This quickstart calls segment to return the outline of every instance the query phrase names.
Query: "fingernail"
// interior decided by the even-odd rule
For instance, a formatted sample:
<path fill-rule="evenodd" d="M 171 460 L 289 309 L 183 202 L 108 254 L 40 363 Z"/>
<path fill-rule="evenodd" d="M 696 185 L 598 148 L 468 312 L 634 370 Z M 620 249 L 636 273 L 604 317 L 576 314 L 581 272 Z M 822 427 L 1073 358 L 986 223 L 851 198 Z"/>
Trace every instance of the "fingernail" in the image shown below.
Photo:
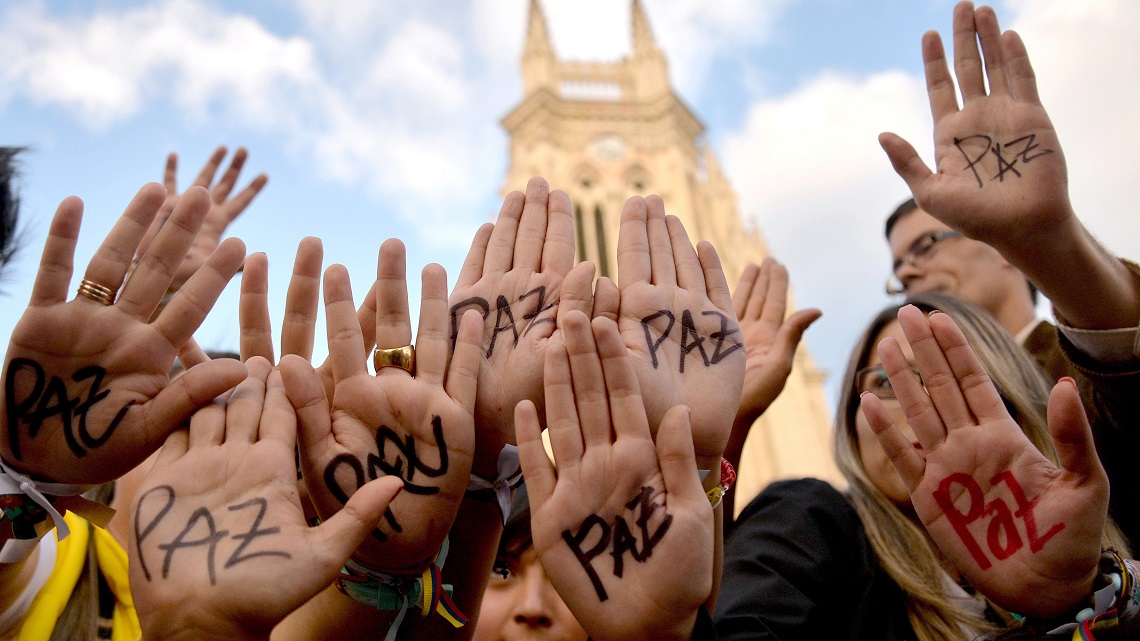
<path fill-rule="evenodd" d="M 931 311 L 928 315 L 928 317 L 932 317 L 936 315 L 936 314 L 940 314 L 944 313 L 940 310 L 936 309 Z"/>
<path fill-rule="evenodd" d="M 1075 389 L 1079 389 L 1074 379 L 1068 376 L 1065 376 L 1061 378 L 1060 377 L 1059 382 L 1066 382 L 1071 385 Z"/>

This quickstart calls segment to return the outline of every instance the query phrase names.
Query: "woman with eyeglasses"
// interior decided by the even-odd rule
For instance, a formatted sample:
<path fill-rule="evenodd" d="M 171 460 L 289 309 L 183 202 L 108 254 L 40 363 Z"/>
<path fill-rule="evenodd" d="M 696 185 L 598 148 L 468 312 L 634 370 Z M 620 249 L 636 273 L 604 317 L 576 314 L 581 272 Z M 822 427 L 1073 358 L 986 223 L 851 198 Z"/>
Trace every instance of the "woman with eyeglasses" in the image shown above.
<path fill-rule="evenodd" d="M 1107 516 L 1107 481 L 1097 463 L 1087 479 L 1103 493 L 1082 485 L 1081 500 L 1057 499 L 1055 490 L 1043 491 L 1035 474 L 1066 481 L 1068 457 L 1058 456 L 1045 415 L 1051 391 L 1035 363 L 989 315 L 970 305 L 945 296 L 925 295 L 882 310 L 858 339 L 843 380 L 834 441 L 837 464 L 848 485 L 843 493 L 818 479 L 775 482 L 743 509 L 725 543 L 724 577 L 715 618 L 720 639 L 973 639 L 1023 627 L 1007 608 L 1018 607 L 1038 634 L 1073 620 L 1050 596 L 1058 590 L 1078 605 L 1090 593 L 1066 588 L 1059 577 L 1081 550 L 1094 559 L 1081 570 L 1095 573 L 1098 548 L 1110 546 L 1128 558 L 1126 543 Z M 976 407 L 959 413 L 975 422 L 973 440 L 955 445 L 982 480 L 975 489 L 967 477 L 953 474 L 931 493 L 926 485 L 952 449 L 923 451 L 931 442 L 927 423 L 954 416 L 945 389 L 969 399 L 983 389 L 995 390 L 1001 402 L 988 410 L 1005 416 L 1002 442 L 985 450 L 978 435 L 993 435 Z M 953 350 L 931 340 L 907 341 L 899 311 L 907 305 L 911 326 L 956 325 L 963 342 Z M 1010 458 L 1029 463 L 1032 479 L 1015 466 L 1006 492 L 998 475 L 981 468 Z M 929 366 L 933 354 L 956 366 L 972 361 L 977 369 L 965 382 Z M 1027 589 L 1032 596 L 1026 604 L 1023 578 L 1040 578 L 1026 558 L 1057 571 L 1057 580 Z M 1063 509 L 1085 509 L 1094 516 L 1070 520 L 1058 530 L 1054 510 L 1059 502 Z M 884 339 L 895 348 L 885 365 L 880 356 Z M 914 467 L 904 476 L 895 467 L 906 462 Z M 936 310 L 945 314 L 941 320 L 926 317 Z M 1080 407 L 1074 388 L 1070 401 Z M 1074 445 L 1063 441 L 1066 456 Z M 968 447 L 982 448 L 968 457 Z"/>

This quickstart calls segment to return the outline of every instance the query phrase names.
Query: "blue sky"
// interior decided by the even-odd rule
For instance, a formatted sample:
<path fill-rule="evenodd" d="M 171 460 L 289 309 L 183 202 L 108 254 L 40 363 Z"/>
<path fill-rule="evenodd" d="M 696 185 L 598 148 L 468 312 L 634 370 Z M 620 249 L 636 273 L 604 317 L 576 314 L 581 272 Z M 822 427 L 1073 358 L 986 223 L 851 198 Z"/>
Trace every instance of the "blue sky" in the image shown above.
<path fill-rule="evenodd" d="M 279 319 L 296 243 L 307 234 L 324 239 L 326 261 L 347 264 L 359 299 L 368 289 L 380 243 L 393 235 L 407 244 L 413 297 L 418 296 L 418 268 L 439 261 L 453 279 L 475 229 L 497 212 L 506 162 L 506 139 L 497 122 L 521 98 L 518 71 L 528 0 L 329 2 L 318 0 L 220 3 L 213 0 L 32 2 L 5 5 L 0 21 L 0 126 L 5 144 L 25 145 L 22 188 L 27 246 L 0 286 L 0 335 L 7 335 L 25 304 L 48 221 L 61 198 L 78 194 L 88 205 L 76 264 L 82 266 L 139 185 L 161 178 L 165 155 L 177 150 L 185 187 L 217 144 L 250 148 L 247 176 L 269 173 L 269 185 L 230 231 L 270 257 L 271 307 Z M 798 305 L 822 307 L 826 315 L 808 334 L 809 349 L 830 376 L 831 397 L 852 342 L 864 323 L 887 300 L 881 289 L 889 262 L 880 232 L 882 218 L 906 193 L 874 140 L 879 131 L 892 128 L 929 153 L 930 125 L 921 76 L 919 37 L 928 28 L 949 32 L 952 1 L 942 0 L 866 2 L 855 0 L 643 0 L 656 37 L 668 58 L 677 90 L 704 121 L 712 144 L 737 189 L 742 213 L 758 221 L 774 254 L 790 266 Z M 1043 95 L 1067 151 L 1075 204 L 1090 228 L 1114 250 L 1136 257 L 1140 231 L 1130 187 L 1140 182 L 1140 164 L 1128 160 L 1140 137 L 1133 113 L 1140 100 L 1140 5 L 1124 0 L 1011 0 L 995 5 L 1004 26 L 1021 31 L 1037 69 Z M 615 59 L 629 50 L 629 3 L 617 0 L 549 0 L 543 4 L 556 50 L 564 58 Z M 207 348 L 237 348 L 236 280 L 197 336 Z"/>

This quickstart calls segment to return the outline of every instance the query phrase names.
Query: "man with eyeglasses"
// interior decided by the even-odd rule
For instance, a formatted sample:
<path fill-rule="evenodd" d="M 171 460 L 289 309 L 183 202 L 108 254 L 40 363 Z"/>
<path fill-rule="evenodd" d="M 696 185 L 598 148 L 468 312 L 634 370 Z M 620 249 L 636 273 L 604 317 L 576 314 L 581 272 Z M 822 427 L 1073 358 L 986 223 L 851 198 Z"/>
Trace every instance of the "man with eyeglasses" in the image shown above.
<path fill-rule="evenodd" d="M 932 172 L 909 143 L 889 132 L 878 138 L 896 171 L 906 182 L 915 199 L 905 202 L 887 219 L 886 232 L 894 266 L 887 292 L 910 295 L 936 291 L 966 300 L 990 312 L 1032 354 L 1052 380 L 1068 375 L 1077 381 L 1112 488 L 1112 514 L 1133 543 L 1140 546 L 1140 486 L 1132 472 L 1140 436 L 1140 267 L 1111 254 L 1080 222 L 1070 201 L 1066 167 L 1059 139 L 1040 100 L 1027 53 L 1017 33 L 1001 32 L 992 9 L 961 3 L 954 12 L 955 78 L 951 77 L 941 41 L 934 31 L 924 35 L 923 52 L 934 131 L 936 171 Z M 1058 327 L 1035 318 L 1035 299 L 1038 288 L 1052 303 Z"/>

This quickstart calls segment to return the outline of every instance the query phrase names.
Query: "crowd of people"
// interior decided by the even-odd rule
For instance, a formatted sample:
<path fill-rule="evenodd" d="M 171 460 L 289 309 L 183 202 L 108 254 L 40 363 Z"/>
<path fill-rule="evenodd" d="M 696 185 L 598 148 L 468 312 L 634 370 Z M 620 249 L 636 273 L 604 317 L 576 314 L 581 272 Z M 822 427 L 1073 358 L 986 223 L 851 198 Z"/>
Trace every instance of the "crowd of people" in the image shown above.
<path fill-rule="evenodd" d="M 900 137 L 884 133 L 878 140 L 912 196 L 887 219 L 885 232 L 893 267 L 888 292 L 906 297 L 872 319 L 851 352 L 835 414 L 834 453 L 845 487 L 809 479 L 776 481 L 736 512 L 733 481 L 750 428 L 783 390 L 801 337 L 820 311 L 787 312 L 788 271 L 771 257 L 749 266 L 731 289 L 712 244 L 695 244 L 658 196 L 630 197 L 621 213 L 616 283 L 575 260 L 573 209 L 568 197 L 538 177 L 506 197 L 496 221 L 480 228 L 451 290 L 439 264 L 423 268 L 417 331 L 411 327 L 404 244 L 392 238 L 380 247 L 375 280 L 364 301 L 354 301 L 347 269 L 325 263 L 320 239 L 306 237 L 298 246 L 283 319 L 269 315 L 267 259 L 224 233 L 267 183 L 262 175 L 235 192 L 247 153 L 240 149 L 215 183 L 227 150 L 219 147 L 190 188 L 178 193 L 176 156 L 168 160 L 165 183 L 142 187 L 86 266 L 74 297 L 70 293 L 83 204 L 75 197 L 62 201 L 51 223 L 29 305 L 9 338 L 0 393 L 0 639 L 564 639 L 907 639 L 1140 639 L 1140 575 L 1130 547 L 1140 542 L 1140 485 L 1127 477 L 1140 434 L 1140 266 L 1109 253 L 1083 226 L 1070 200 L 1062 146 L 1039 99 L 1029 57 L 1017 33 L 1000 30 L 993 10 L 963 2 L 954 9 L 953 76 L 937 32 L 922 41 L 935 144 L 935 172 Z M 192 335 L 240 269 L 239 353 L 206 354 Z M 0 259 L 9 259 L 19 239 L 14 174 L 20 149 L 0 152 Z M 312 361 L 322 294 L 329 358 Z M 1035 316 L 1038 293 L 1052 302 L 1056 325 Z"/>

